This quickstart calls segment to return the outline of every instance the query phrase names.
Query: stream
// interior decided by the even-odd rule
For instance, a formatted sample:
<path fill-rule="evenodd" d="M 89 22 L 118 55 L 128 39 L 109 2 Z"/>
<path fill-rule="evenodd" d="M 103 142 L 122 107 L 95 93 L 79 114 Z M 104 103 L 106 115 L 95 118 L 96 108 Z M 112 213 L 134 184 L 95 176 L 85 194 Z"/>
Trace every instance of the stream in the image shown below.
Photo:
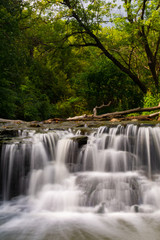
<path fill-rule="evenodd" d="M 152 240 L 160 240 L 160 127 L 158 124 L 152 126 L 140 124 L 113 125 L 88 128 L 87 123 L 81 128 L 44 128 L 40 130 L 30 129 L 16 129 L 14 134 L 9 133 L 6 135 L 7 130 L 1 131 L 0 176 L 0 239 L 3 240 Z"/>

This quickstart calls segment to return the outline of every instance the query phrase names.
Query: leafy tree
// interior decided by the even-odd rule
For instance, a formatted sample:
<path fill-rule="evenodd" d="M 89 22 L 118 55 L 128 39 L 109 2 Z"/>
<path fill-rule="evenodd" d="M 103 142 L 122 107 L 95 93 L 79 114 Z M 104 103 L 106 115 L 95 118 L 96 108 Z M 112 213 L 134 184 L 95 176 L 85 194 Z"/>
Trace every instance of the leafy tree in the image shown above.
<path fill-rule="evenodd" d="M 0 65 L 0 113 L 1 117 L 5 117 L 14 118 L 16 112 L 17 90 L 23 74 L 22 68 L 24 61 L 23 50 L 21 49 L 21 45 L 19 41 L 20 35 L 21 33 L 19 27 L 19 20 L 22 9 L 21 8 L 21 1 L 4 1 L 2 0 L 0 4 L 0 54 L 1 58 Z"/>
<path fill-rule="evenodd" d="M 74 83 L 74 87 L 76 94 L 79 98 L 85 99 L 85 103 L 83 100 L 83 103 L 86 107 L 91 113 L 95 106 L 102 105 L 102 103 L 108 104 L 111 100 L 111 105 L 105 109 L 105 108 L 101 111 L 109 111 L 109 112 L 118 110 L 122 110 L 135 107 L 141 104 L 141 95 L 140 91 L 136 85 L 129 80 L 128 76 L 119 70 L 111 61 L 104 58 L 104 56 L 100 56 L 97 60 L 95 55 L 95 59 L 87 70 L 75 76 L 72 80 Z M 93 54 L 92 57 L 93 60 Z"/>
<path fill-rule="evenodd" d="M 159 63 L 160 27 L 160 15 L 159 10 L 160 6 L 159 1 L 155 0 L 152 1 L 144 0 L 137 1 L 127 0 L 122 1 L 122 14 L 114 14 L 115 9 L 120 8 L 115 0 L 114 3 L 102 0 L 93 1 L 65 0 L 62 1 L 58 0 L 47 1 L 47 12 L 50 6 L 54 19 L 65 18 L 69 27 L 66 36 L 70 41 L 70 46 L 92 46 L 96 47 L 120 69 L 129 76 L 145 94 L 152 83 L 153 88 L 158 91 L 159 87 Z M 112 23 L 112 26 L 106 27 L 105 31 L 102 31 L 103 26 L 107 21 Z M 113 47 L 111 41 L 111 40 L 112 36 L 116 42 Z M 54 12 L 52 6 L 54 6 L 58 13 Z M 137 70 L 138 63 L 140 65 Z M 144 69 L 140 71 L 140 73 L 138 69 Z"/>
<path fill-rule="evenodd" d="M 6 118 L 19 118 L 27 120 L 40 120 L 56 116 L 65 117 L 87 113 L 91 113 L 93 108 L 98 105 L 112 101 L 111 107 L 105 110 L 111 111 L 131 108 L 141 104 L 140 100 L 142 97 L 140 90 L 145 94 L 149 88 L 152 96 L 158 96 L 159 86 L 159 69 L 160 55 L 159 51 L 160 37 L 159 2 L 156 0 L 151 1 L 145 0 L 136 1 L 130 0 L 123 0 L 118 6 L 118 1 L 111 2 L 107 2 L 103 0 L 89 1 L 69 0 L 45 0 L 41 1 L 37 0 L 32 1 L 12 0 L 2 0 L 0 4 L 0 53 L 1 57 L 0 66 L 0 116 Z M 152 101 L 152 98 L 147 95 L 145 101 Z"/>
<path fill-rule="evenodd" d="M 23 112 L 23 114 L 22 118 L 29 121 L 32 120 L 36 120 L 40 121 L 40 120 L 49 118 L 51 113 L 51 105 L 48 96 L 45 94 L 41 93 L 39 89 L 34 87 L 32 83 L 31 83 L 29 79 L 26 79 L 26 81 L 25 85 L 22 85 L 21 88 L 22 92 L 21 105 L 20 109 L 21 115 Z"/>

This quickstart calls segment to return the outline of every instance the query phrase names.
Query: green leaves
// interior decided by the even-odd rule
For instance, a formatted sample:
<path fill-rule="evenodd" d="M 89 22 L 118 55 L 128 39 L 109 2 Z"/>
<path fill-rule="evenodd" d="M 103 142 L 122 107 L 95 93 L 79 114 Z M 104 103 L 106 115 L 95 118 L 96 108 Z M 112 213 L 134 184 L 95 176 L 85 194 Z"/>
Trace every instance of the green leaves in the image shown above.
<path fill-rule="evenodd" d="M 42 0 L 28 1 L 10 0 L 8 1 L 2 0 L 0 4 L 0 54 L 1 58 L 0 67 L 0 112 L 2 117 L 11 117 L 20 118 L 28 120 L 40 120 L 55 116 L 64 117 L 92 112 L 93 107 L 106 103 L 112 100 L 111 110 L 118 110 L 126 108 L 135 107 L 140 104 L 140 97 L 143 98 L 140 94 L 134 83 L 135 81 L 141 90 L 150 89 L 151 92 L 158 91 L 160 55 L 160 22 L 159 1 L 128 0 L 120 2 L 116 0 L 112 1 L 98 0 L 94 1 L 64 0 Z M 145 88 L 141 88 L 141 84 L 144 84 Z"/>
<path fill-rule="evenodd" d="M 126 75 L 121 72 L 113 65 L 111 61 L 107 61 L 104 56 L 98 57 L 96 60 L 96 55 L 94 52 L 95 56 L 91 55 L 93 60 L 89 67 L 83 72 L 75 76 L 74 81 L 74 88 L 76 92 L 76 96 L 81 97 L 86 100 L 85 105 L 91 114 L 94 107 L 102 104 L 103 103 L 107 103 L 111 101 L 112 103 L 110 107 L 102 110 L 105 111 L 109 111 L 109 112 L 118 110 L 122 109 L 135 108 L 137 103 L 139 105 L 140 98 L 141 96 L 138 90 L 134 84 L 131 84 L 129 80 Z"/>

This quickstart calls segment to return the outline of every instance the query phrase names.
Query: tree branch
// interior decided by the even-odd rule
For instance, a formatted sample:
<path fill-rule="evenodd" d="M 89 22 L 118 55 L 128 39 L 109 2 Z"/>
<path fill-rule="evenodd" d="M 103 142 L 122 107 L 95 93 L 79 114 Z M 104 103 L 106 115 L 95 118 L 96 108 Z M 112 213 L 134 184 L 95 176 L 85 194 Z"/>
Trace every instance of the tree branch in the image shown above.
<path fill-rule="evenodd" d="M 83 44 L 69 44 L 69 47 L 86 47 L 90 46 L 97 47 L 97 45 L 93 43 L 87 43 Z"/>
<path fill-rule="evenodd" d="M 112 49 L 112 51 L 116 52 L 127 66 L 129 67 L 129 64 L 127 62 L 123 57 L 119 51 L 115 49 Z"/>
<path fill-rule="evenodd" d="M 142 30 L 141 28 L 140 34 L 143 40 L 144 44 L 145 51 L 148 59 L 148 65 L 152 74 L 153 79 L 157 90 L 159 89 L 159 85 L 158 78 L 156 71 L 156 59 L 154 55 L 153 57 L 153 54 L 149 45 L 147 37 L 145 33 L 144 23 L 143 25 L 142 23 Z M 147 0 L 143 0 L 142 12 L 141 16 L 141 20 L 145 19 L 144 18 L 145 9 Z M 159 48 L 159 43 L 158 46 Z"/>
<path fill-rule="evenodd" d="M 125 0 L 125 3 L 127 7 L 127 18 L 128 20 L 132 25 L 133 21 L 133 17 L 130 11 L 131 9 L 129 5 L 128 6 L 128 0 Z M 131 0 L 129 0 L 129 4 L 131 3 Z"/>
<path fill-rule="evenodd" d="M 131 66 L 131 60 L 133 52 L 135 47 L 133 46 L 129 55 L 129 70 Z"/>
<path fill-rule="evenodd" d="M 101 108 L 110 106 L 111 102 L 111 100 L 108 104 L 104 104 L 104 103 L 100 106 L 96 106 L 93 110 L 93 116 L 97 116 L 97 109 L 100 109 Z"/>
<path fill-rule="evenodd" d="M 141 20 L 145 19 L 144 18 L 144 16 L 146 5 L 147 0 L 143 0 L 143 5 L 142 7 Z"/>
<path fill-rule="evenodd" d="M 124 66 L 112 55 L 109 52 L 103 45 L 101 42 L 95 35 L 82 21 L 72 8 L 70 2 L 70 0 L 64 0 L 64 1 L 66 5 L 71 11 L 72 9 L 72 15 L 77 21 L 82 28 L 85 29 L 85 30 L 95 42 L 97 46 L 105 55 L 108 58 L 119 68 L 129 76 L 139 87 L 142 91 L 144 93 L 148 92 L 145 86 L 134 73 L 131 72 L 130 69 L 129 69 Z"/>
<path fill-rule="evenodd" d="M 160 7 L 160 0 L 156 8 L 157 11 Z"/>
<path fill-rule="evenodd" d="M 154 54 L 154 61 L 156 64 L 156 59 L 159 48 L 160 42 L 160 34 L 157 42 L 156 49 L 156 50 Z"/>

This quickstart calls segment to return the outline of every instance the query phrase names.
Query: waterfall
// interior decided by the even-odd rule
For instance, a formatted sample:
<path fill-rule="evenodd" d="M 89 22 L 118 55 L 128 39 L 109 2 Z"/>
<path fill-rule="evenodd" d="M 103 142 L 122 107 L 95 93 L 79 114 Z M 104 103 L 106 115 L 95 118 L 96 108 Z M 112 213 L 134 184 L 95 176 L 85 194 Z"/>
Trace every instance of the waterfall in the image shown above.
<path fill-rule="evenodd" d="M 94 239 L 127 240 L 128 233 L 133 240 L 159 239 L 160 197 L 160 126 L 138 126 L 131 124 L 125 126 L 121 125 L 111 127 L 103 126 L 81 134 L 81 130 L 49 130 L 39 133 L 35 131 L 25 130 L 18 130 L 18 136 L 4 142 L 1 146 L 0 173 L 0 239 L 5 240 L 17 239 L 36 240 L 51 240 Z M 148 234 L 144 233 L 148 230 Z"/>

